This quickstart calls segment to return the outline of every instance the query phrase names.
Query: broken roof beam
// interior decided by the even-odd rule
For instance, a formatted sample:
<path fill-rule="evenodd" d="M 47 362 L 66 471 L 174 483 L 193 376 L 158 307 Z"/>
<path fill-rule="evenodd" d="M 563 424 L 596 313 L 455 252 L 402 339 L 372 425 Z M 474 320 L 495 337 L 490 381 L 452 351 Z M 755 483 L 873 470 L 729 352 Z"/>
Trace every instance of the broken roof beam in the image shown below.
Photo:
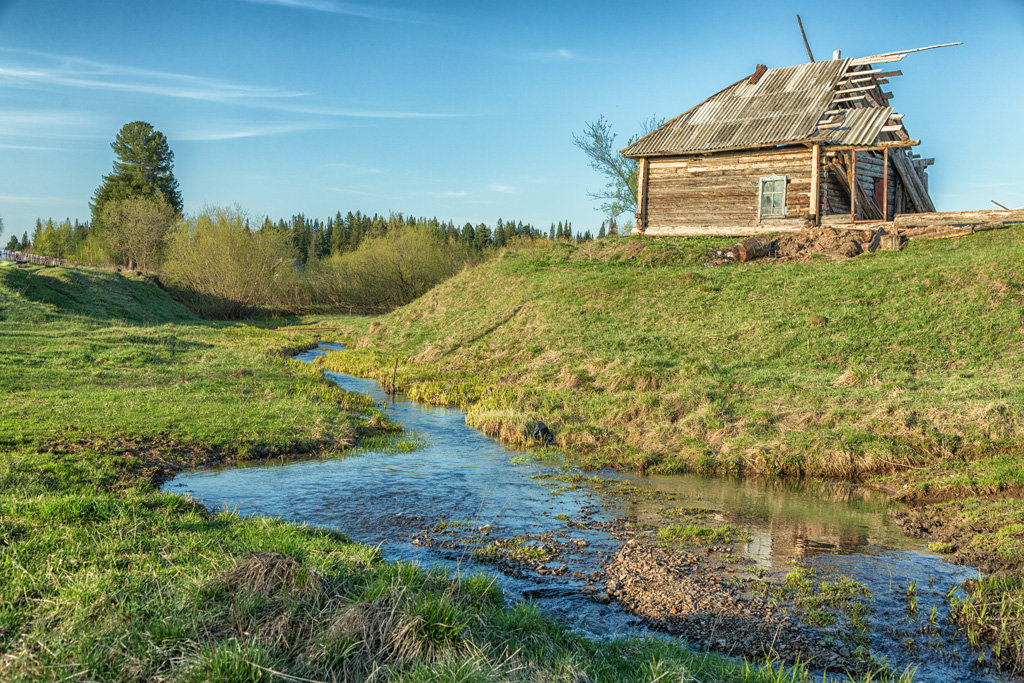
<path fill-rule="evenodd" d="M 897 140 L 893 141 L 887 141 L 877 142 L 870 145 L 829 145 L 825 148 L 829 151 L 875 151 L 887 148 L 902 148 L 920 145 L 920 140 Z"/>
<path fill-rule="evenodd" d="M 901 60 L 909 54 L 922 51 L 952 46 L 963 45 L 962 41 L 953 43 L 941 44 L 880 54 L 851 60 L 851 66 L 878 63 L 896 62 Z"/>

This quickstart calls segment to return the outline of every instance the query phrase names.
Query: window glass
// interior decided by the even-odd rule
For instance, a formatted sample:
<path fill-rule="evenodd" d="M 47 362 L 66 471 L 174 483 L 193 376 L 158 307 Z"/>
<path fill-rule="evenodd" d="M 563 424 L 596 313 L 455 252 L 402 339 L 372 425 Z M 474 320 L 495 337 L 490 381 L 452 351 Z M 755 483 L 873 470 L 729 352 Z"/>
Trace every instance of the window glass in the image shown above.
<path fill-rule="evenodd" d="M 786 177 L 773 174 L 772 176 L 765 177 L 760 179 L 760 216 L 785 216 L 785 199 Z"/>

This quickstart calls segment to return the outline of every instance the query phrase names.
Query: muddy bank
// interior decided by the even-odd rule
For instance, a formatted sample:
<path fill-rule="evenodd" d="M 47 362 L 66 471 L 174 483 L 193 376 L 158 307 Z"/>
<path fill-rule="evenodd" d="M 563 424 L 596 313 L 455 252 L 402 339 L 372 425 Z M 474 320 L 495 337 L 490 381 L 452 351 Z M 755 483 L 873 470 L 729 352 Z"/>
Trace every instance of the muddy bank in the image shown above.
<path fill-rule="evenodd" d="M 752 659 L 768 656 L 791 663 L 800 661 L 815 669 L 857 671 L 865 668 L 866 661 L 853 657 L 852 647 L 822 640 L 822 636 L 797 623 L 784 605 L 769 597 L 761 580 L 739 573 L 716 557 L 702 557 L 698 554 L 671 552 L 633 538 L 625 544 L 606 567 L 607 580 L 605 586 L 608 594 L 639 616 L 652 628 L 682 637 L 699 648 Z"/>
<path fill-rule="evenodd" d="M 932 548 L 959 564 L 971 566 L 989 574 L 1021 576 L 1022 570 L 1018 547 L 1024 547 L 1024 528 L 1021 524 L 1024 502 L 1012 498 L 1002 499 L 979 499 L 975 498 L 893 510 L 889 515 L 909 536 L 927 540 Z"/>
<path fill-rule="evenodd" d="M 908 240 L 900 235 L 881 229 L 852 230 L 823 227 L 783 233 L 774 237 L 758 236 L 747 238 L 726 249 L 716 250 L 714 260 L 721 263 L 762 259 L 778 262 L 806 261 L 819 258 L 837 261 L 852 258 L 864 253 L 872 253 L 879 250 L 901 250 Z"/>
<path fill-rule="evenodd" d="M 271 461 L 283 462 L 335 454 L 354 445 L 356 439 L 297 439 L 292 442 L 273 446 L 257 443 L 241 444 L 232 448 L 199 444 L 192 444 L 169 438 L 138 439 L 119 437 L 108 439 L 91 438 L 52 441 L 41 446 L 40 452 L 63 457 L 75 457 L 87 452 L 94 452 L 124 458 L 123 467 L 129 468 L 137 475 L 158 488 L 181 472 L 199 469 Z M 127 484 L 122 479 L 110 481 L 110 487 L 115 490 Z"/>

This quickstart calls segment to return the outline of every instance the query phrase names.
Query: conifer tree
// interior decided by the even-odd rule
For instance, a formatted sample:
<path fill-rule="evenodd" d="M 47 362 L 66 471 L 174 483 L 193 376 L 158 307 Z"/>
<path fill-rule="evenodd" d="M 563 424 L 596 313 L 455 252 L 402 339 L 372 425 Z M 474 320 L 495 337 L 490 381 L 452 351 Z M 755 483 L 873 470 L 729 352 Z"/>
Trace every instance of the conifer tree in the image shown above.
<path fill-rule="evenodd" d="M 110 201 L 126 199 L 134 196 L 161 197 L 180 217 L 183 205 L 178 183 L 173 173 L 173 154 L 163 133 L 154 129 L 148 122 L 134 121 L 122 126 L 111 146 L 116 155 L 111 174 L 104 176 L 102 184 L 96 190 L 90 203 L 94 225 L 100 225 L 103 207 Z"/>

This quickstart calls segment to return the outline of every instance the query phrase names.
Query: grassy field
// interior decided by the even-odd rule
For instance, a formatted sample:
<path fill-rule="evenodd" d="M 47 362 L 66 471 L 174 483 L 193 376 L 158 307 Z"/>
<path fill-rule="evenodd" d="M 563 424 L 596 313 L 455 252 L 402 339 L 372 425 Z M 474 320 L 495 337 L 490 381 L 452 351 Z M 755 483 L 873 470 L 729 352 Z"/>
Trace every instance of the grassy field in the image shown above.
<path fill-rule="evenodd" d="M 376 320 L 344 322 L 352 351 L 329 355 L 324 364 L 332 369 L 390 381 L 397 360 L 397 387 L 422 400 L 465 407 L 469 424 L 513 446 L 530 447 L 529 427 L 538 419 L 553 429 L 559 449 L 585 467 L 611 467 L 652 472 L 692 471 L 868 481 L 892 491 L 898 499 L 918 506 L 905 527 L 961 560 L 992 570 L 992 578 L 969 587 L 969 598 L 956 612 L 974 641 L 994 644 L 1005 666 L 1024 671 L 1024 534 L 1019 497 L 1024 490 L 1024 386 L 1018 378 L 1024 359 L 1024 228 L 1018 227 L 957 239 L 913 241 L 903 252 L 877 252 L 841 262 L 780 263 L 765 261 L 709 267 L 707 255 L 730 240 L 614 238 L 587 245 L 513 251 L 451 279 L 412 304 Z"/>
<path fill-rule="evenodd" d="M 915 241 L 903 252 L 880 252 L 839 263 L 750 263 L 705 268 L 701 256 L 722 240 L 607 240 L 585 246 L 512 252 L 449 280 L 417 301 L 350 335 L 356 350 L 331 356 L 329 367 L 389 379 L 396 359 L 399 387 L 417 398 L 466 407 L 472 424 L 512 444 L 525 445 L 526 427 L 539 418 L 555 431 L 557 444 L 586 464 L 663 472 L 684 471 L 863 477 L 948 461 L 970 461 L 1018 450 L 1024 442 L 1024 387 L 1016 377 L 1024 357 L 1024 283 L 1018 262 L 1024 250 L 1024 230 L 1012 229 L 955 240 Z"/>
<path fill-rule="evenodd" d="M 449 576 L 382 560 L 374 549 L 351 543 L 341 533 L 205 509 L 182 497 L 160 492 L 156 485 L 176 470 L 203 464 L 269 457 L 344 456 L 355 445 L 402 439 L 375 406 L 324 381 L 316 370 L 289 360 L 288 355 L 311 344 L 313 336 L 269 331 L 282 320 L 256 324 L 202 322 L 150 281 L 109 271 L 28 268 L 0 264 L 0 662 L 0 680 L 250 681 L 261 680 L 588 680 L 801 681 L 807 672 L 777 667 L 766 661 L 748 665 L 696 653 L 657 638 L 593 642 L 565 631 L 526 605 L 507 605 L 489 578 Z"/>

